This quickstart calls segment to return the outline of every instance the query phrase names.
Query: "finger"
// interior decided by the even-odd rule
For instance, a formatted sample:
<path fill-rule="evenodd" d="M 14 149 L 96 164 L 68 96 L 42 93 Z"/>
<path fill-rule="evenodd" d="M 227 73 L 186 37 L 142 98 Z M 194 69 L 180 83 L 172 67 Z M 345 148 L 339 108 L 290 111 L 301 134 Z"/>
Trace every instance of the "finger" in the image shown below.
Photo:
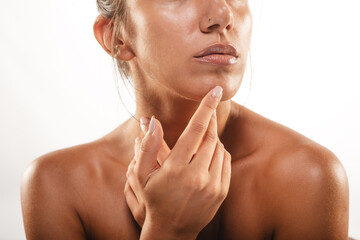
<path fill-rule="evenodd" d="M 127 170 L 126 176 L 128 179 L 130 172 L 133 172 L 134 164 L 135 166 L 136 161 L 134 158 L 130 163 Z"/>
<path fill-rule="evenodd" d="M 138 181 L 138 180 L 134 174 L 134 170 L 137 166 L 137 163 L 135 159 L 133 159 L 130 163 L 128 167 L 127 174 L 126 172 L 127 181 L 134 192 L 138 200 L 140 200 L 137 193 L 140 193 L 141 189 L 140 185 Z"/>
<path fill-rule="evenodd" d="M 138 155 L 141 144 L 142 139 L 141 137 L 137 137 L 135 140 L 134 149 L 134 158 L 135 160 L 138 159 Z"/>
<path fill-rule="evenodd" d="M 141 117 L 140 120 L 140 126 L 142 130 L 142 131 L 144 134 L 145 135 L 148 130 L 149 122 L 150 124 L 150 119 L 147 117 Z"/>
<path fill-rule="evenodd" d="M 161 142 L 163 137 L 160 128 L 160 124 L 158 120 L 153 116 L 150 121 L 149 130 L 146 134 L 141 143 L 137 165 L 134 172 L 138 178 L 141 185 L 145 186 L 149 176 L 152 172 L 159 168 L 157 161 L 158 153 L 161 146 Z"/>
<path fill-rule="evenodd" d="M 191 162 L 191 164 L 195 166 L 198 169 L 200 169 L 208 171 L 213 158 L 214 152 L 218 142 L 217 129 L 217 121 L 215 115 L 215 113 L 213 113 L 207 130 L 203 140 L 200 145 L 200 146 Z"/>
<path fill-rule="evenodd" d="M 225 150 L 224 153 L 224 159 L 222 168 L 221 181 L 221 182 L 223 186 L 224 191 L 226 191 L 226 195 L 228 191 L 230 186 L 231 178 L 231 154 Z"/>
<path fill-rule="evenodd" d="M 129 165 L 129 170 L 127 176 L 127 182 L 132 191 L 136 198 L 139 203 L 142 202 L 141 196 L 142 190 L 142 188 L 137 178 L 134 173 L 134 168 L 135 168 L 137 164 L 135 163 L 134 165 L 130 166 Z M 135 162 L 134 160 L 133 162 Z"/>
<path fill-rule="evenodd" d="M 162 165 L 163 163 L 167 158 L 171 151 L 164 139 L 162 140 L 162 144 L 158 153 L 158 159 L 159 165 Z M 141 129 L 145 135 L 148 130 L 150 120 L 146 117 L 142 117 L 141 119 L 140 117 L 141 127 Z M 162 123 L 160 123 L 162 134 L 163 136 L 163 130 L 161 124 Z"/>
<path fill-rule="evenodd" d="M 141 226 L 143 225 L 142 216 L 143 215 L 145 215 L 145 213 L 142 206 L 139 202 L 133 190 L 127 181 L 124 188 L 124 193 L 126 201 L 131 213 L 138 224 Z"/>
<path fill-rule="evenodd" d="M 212 114 L 217 107 L 220 101 L 222 94 L 222 89 L 220 86 L 216 86 L 213 90 L 209 91 L 209 92 L 202 100 L 198 108 L 190 120 L 187 126 L 179 138 L 177 142 L 172 150 L 171 154 L 179 155 L 183 156 L 184 163 L 189 163 L 192 156 L 195 154 L 206 131 Z M 175 159 L 179 159 L 176 157 L 168 159 L 170 160 Z"/>
<path fill-rule="evenodd" d="M 124 194 L 128 205 L 131 211 L 135 210 L 136 206 L 140 203 L 139 202 L 135 194 L 128 181 L 126 181 L 124 189 Z"/>
<path fill-rule="evenodd" d="M 222 143 L 218 140 L 216 145 L 216 149 L 213 156 L 211 163 L 209 167 L 209 172 L 211 181 L 221 184 L 222 171 L 224 159 L 224 147 Z"/>

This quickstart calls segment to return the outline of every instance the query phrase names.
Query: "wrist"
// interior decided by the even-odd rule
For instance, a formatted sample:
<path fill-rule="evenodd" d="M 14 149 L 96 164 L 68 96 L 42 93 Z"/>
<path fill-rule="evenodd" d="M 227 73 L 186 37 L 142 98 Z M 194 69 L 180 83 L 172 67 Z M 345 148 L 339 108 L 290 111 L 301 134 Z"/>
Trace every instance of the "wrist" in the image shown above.
<path fill-rule="evenodd" d="M 154 240 L 152 239 L 161 240 L 195 240 L 197 236 L 197 234 L 184 233 L 180 233 L 175 231 L 171 229 L 166 225 L 156 224 L 152 222 L 145 219 L 144 225 L 143 225 L 140 237 L 140 240 Z"/>

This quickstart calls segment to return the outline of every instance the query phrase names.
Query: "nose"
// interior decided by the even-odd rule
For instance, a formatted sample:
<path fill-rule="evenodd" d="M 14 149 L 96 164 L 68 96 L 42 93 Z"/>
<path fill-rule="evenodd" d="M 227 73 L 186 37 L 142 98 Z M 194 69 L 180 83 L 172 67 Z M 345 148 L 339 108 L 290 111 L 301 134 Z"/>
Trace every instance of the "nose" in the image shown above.
<path fill-rule="evenodd" d="M 234 22 L 234 18 L 233 13 L 229 6 L 226 2 L 226 0 L 205 0 L 207 1 L 203 1 L 207 6 L 206 11 L 201 20 L 200 25 L 201 31 L 205 33 L 209 33 L 215 31 L 219 32 L 220 34 L 224 32 L 225 30 L 230 31 L 233 27 Z"/>

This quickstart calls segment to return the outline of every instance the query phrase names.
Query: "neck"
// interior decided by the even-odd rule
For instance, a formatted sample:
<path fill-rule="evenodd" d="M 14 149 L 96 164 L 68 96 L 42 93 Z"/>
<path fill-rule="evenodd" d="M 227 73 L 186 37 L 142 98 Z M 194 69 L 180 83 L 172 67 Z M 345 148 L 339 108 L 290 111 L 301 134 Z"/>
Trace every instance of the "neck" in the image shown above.
<path fill-rule="evenodd" d="M 183 97 L 167 91 L 159 93 L 154 91 L 152 92 L 148 89 L 145 96 L 144 92 L 136 91 L 136 101 L 137 105 L 136 109 L 135 118 L 139 119 L 142 117 L 146 117 L 150 118 L 153 114 L 161 122 L 164 134 L 164 139 L 171 150 L 178 140 L 178 139 L 188 124 L 191 118 L 199 106 L 200 101 L 189 100 Z M 231 100 L 220 102 L 217 108 L 217 123 L 218 135 L 221 141 L 224 134 L 226 125 L 229 119 L 231 112 Z M 139 124 L 135 121 L 134 119 L 134 124 Z"/>

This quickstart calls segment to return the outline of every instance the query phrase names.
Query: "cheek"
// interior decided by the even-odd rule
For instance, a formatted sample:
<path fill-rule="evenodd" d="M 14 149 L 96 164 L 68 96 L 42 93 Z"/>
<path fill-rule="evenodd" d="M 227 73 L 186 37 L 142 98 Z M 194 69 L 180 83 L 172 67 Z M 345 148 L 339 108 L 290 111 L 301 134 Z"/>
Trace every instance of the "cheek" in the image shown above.
<path fill-rule="evenodd" d="M 184 64 L 190 60 L 191 60 L 193 54 L 189 46 L 192 46 L 198 36 L 196 31 L 197 25 L 196 26 L 197 21 L 192 19 L 195 16 L 190 9 L 187 14 L 179 13 L 175 14 L 171 14 L 164 12 L 155 16 L 149 16 L 143 20 L 141 24 L 138 24 L 139 32 L 137 36 L 137 53 L 139 64 L 147 74 L 160 81 L 171 81 L 167 79 L 174 79 L 175 76 L 182 74 Z"/>
<path fill-rule="evenodd" d="M 236 36 L 235 40 L 237 41 L 237 46 L 239 46 L 239 51 L 243 54 L 248 51 L 250 44 L 251 37 L 252 33 L 253 22 L 252 17 L 250 10 L 247 5 L 247 7 L 242 8 L 236 13 L 235 17 L 235 21 L 233 31 L 235 36 Z"/>
<path fill-rule="evenodd" d="M 189 46 L 189 44 L 193 44 L 195 39 L 196 27 L 196 21 L 192 15 L 188 13 L 186 14 L 179 12 L 177 14 L 171 13 L 165 11 L 160 13 L 153 17 L 150 16 L 144 29 L 143 30 L 144 34 L 142 42 L 146 44 L 146 48 L 151 51 L 155 54 L 161 59 L 165 59 L 169 60 L 167 56 L 171 57 L 181 52 L 186 55 L 186 50 Z M 171 59 L 172 61 L 177 59 Z"/>
<path fill-rule="evenodd" d="M 253 24 L 252 17 L 249 13 L 249 15 L 247 15 L 242 19 L 240 20 L 242 21 L 239 28 L 241 39 L 241 48 L 245 49 L 244 50 L 249 48 L 252 34 L 252 30 Z"/>

